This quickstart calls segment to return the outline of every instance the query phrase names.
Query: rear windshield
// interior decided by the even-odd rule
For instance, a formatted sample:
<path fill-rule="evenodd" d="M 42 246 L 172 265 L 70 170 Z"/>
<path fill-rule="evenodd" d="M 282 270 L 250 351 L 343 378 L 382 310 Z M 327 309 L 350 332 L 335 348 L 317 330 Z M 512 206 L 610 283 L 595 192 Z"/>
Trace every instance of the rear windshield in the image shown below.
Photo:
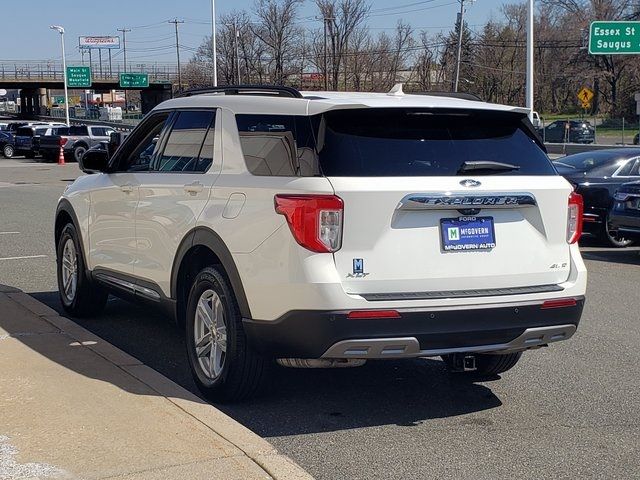
<path fill-rule="evenodd" d="M 508 112 L 418 109 L 370 109 L 333 110 L 313 117 L 278 115 L 237 115 L 236 119 L 243 151 L 249 171 L 256 175 L 283 176 L 312 176 L 316 175 L 364 177 L 396 176 L 515 175 L 557 175 L 555 170 L 523 114 Z M 470 162 L 478 162 L 506 164 L 508 168 L 469 169 Z"/>
<path fill-rule="evenodd" d="M 614 171 L 628 159 L 626 152 L 619 152 L 615 153 L 600 151 L 592 151 L 566 156 L 556 161 L 555 164 L 561 167 L 566 167 L 578 171 L 589 171 L 603 167 L 610 167 Z"/>
<path fill-rule="evenodd" d="M 555 170 L 545 153 L 537 143 L 532 132 L 528 131 L 522 114 L 507 112 L 398 109 L 359 109 L 334 111 L 313 119 L 317 138 L 317 148 L 322 174 L 329 176 L 440 176 L 500 174 L 505 175 L 556 175 Z M 466 162 L 496 162 L 509 164 L 517 168 L 506 170 L 460 171 Z"/>

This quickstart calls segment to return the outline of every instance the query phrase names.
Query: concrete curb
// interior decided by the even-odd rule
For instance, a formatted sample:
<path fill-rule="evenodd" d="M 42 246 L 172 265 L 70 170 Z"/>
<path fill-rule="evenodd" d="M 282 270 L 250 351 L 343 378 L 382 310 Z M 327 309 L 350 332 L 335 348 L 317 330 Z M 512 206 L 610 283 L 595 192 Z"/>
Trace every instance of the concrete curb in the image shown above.
<path fill-rule="evenodd" d="M 308 480 L 314 478 L 286 456 L 279 453 L 270 443 L 219 410 L 151 368 L 145 365 L 137 359 L 100 338 L 69 319 L 61 316 L 54 310 L 27 294 L 16 289 L 8 288 L 2 293 L 43 320 L 135 378 L 218 435 L 239 449 L 275 480 Z"/>

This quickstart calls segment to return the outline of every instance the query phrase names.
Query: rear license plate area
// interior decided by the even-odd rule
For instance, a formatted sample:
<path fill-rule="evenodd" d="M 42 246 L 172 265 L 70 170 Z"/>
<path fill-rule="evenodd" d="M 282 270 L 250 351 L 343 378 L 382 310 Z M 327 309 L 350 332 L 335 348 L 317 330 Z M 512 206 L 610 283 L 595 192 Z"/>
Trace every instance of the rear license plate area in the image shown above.
<path fill-rule="evenodd" d="M 444 252 L 473 251 L 484 251 L 493 249 L 496 245 L 494 222 L 494 217 L 488 217 L 462 216 L 455 218 L 444 218 L 440 220 L 440 227 L 441 247 Z"/>

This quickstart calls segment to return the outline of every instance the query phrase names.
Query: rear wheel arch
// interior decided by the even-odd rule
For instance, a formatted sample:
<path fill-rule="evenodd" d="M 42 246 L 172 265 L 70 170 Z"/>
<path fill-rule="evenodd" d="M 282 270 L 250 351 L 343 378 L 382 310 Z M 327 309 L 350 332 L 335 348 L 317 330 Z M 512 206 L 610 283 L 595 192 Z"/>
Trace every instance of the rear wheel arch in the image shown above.
<path fill-rule="evenodd" d="M 244 289 L 237 268 L 230 252 L 222 239 L 211 229 L 204 227 L 198 227 L 188 233 L 182 241 L 175 255 L 171 276 L 171 298 L 176 299 L 176 318 L 179 324 L 183 324 L 185 311 L 191 284 L 194 279 L 203 268 L 216 265 L 220 267 L 232 286 L 241 314 L 243 318 L 252 318 Z"/>

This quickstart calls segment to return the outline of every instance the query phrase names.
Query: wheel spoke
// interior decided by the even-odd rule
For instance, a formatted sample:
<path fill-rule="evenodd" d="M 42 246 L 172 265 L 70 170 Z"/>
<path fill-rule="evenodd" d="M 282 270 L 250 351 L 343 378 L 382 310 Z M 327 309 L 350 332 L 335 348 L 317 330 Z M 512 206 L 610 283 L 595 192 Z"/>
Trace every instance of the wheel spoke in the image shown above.
<path fill-rule="evenodd" d="M 226 327 L 223 326 L 216 329 L 216 341 L 220 349 L 224 352 L 226 352 L 227 344 L 227 338 Z"/>
<path fill-rule="evenodd" d="M 209 372 L 212 378 L 216 378 L 219 373 L 219 369 L 217 365 L 216 359 L 218 356 L 218 347 L 216 342 L 212 342 L 212 347 L 209 353 Z"/>
<path fill-rule="evenodd" d="M 201 358 L 205 358 L 209 356 L 212 348 L 213 348 L 213 343 L 209 335 L 206 335 L 196 346 L 196 350 L 197 356 Z"/>
<path fill-rule="evenodd" d="M 209 306 L 207 301 L 202 297 L 198 303 L 197 309 L 200 315 L 200 319 L 204 324 L 209 331 L 211 331 L 213 327 L 212 312 Z"/>

